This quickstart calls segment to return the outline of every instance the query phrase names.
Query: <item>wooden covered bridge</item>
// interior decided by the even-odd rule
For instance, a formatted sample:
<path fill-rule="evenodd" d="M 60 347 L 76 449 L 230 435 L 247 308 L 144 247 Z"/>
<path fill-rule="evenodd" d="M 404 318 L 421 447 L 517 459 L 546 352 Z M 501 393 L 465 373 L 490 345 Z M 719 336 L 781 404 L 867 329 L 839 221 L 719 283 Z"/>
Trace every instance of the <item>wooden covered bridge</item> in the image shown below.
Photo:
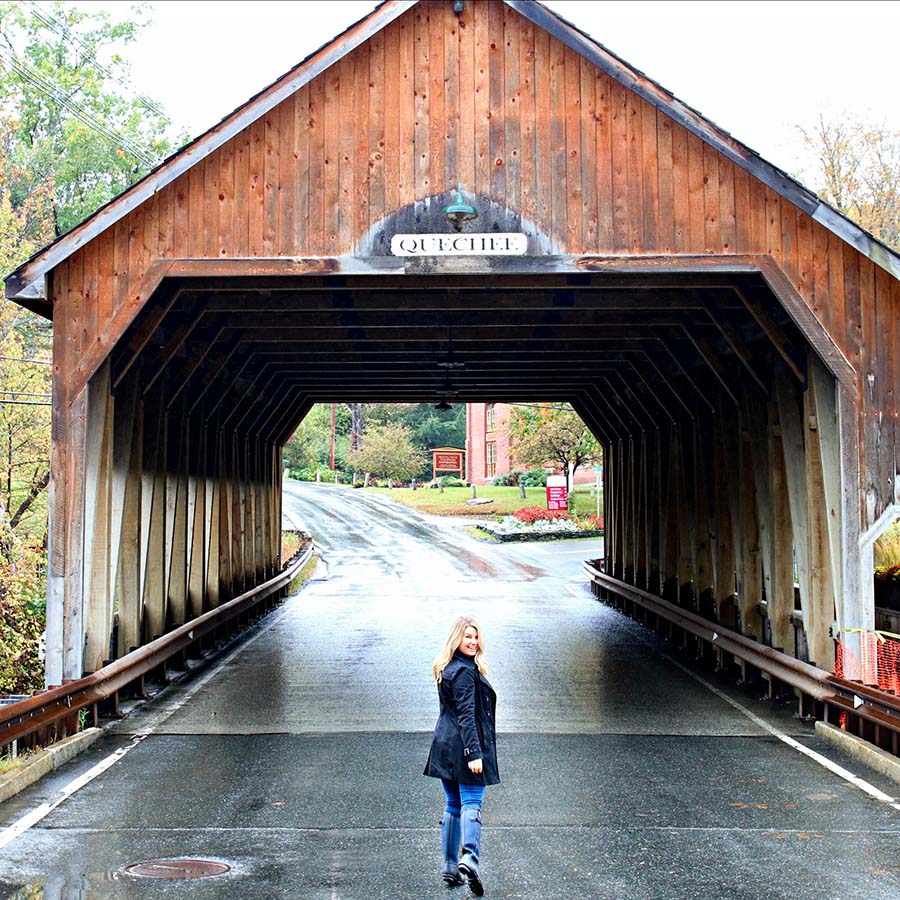
<path fill-rule="evenodd" d="M 314 402 L 570 400 L 600 440 L 606 453 L 607 573 L 827 669 L 834 664 L 834 636 L 873 628 L 871 541 L 900 511 L 900 258 L 780 171 L 538 2 L 388 1 L 7 277 L 7 297 L 54 320 L 54 378 L 47 682 L 79 677 L 268 578 L 280 567 L 281 448 Z M 445 208 L 472 206 L 478 217 L 461 225 L 461 242 Z"/>

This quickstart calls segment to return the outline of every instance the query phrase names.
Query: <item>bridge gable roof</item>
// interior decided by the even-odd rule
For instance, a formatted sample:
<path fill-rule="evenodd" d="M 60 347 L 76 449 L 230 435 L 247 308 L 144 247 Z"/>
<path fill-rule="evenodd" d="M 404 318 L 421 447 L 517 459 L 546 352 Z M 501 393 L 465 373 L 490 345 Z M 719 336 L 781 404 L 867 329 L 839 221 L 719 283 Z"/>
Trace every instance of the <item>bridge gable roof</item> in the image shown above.
<path fill-rule="evenodd" d="M 42 311 L 45 294 L 44 275 L 186 173 L 322 73 L 338 64 L 342 59 L 418 4 L 420 0 L 387 0 L 204 133 L 194 139 L 129 188 L 25 262 L 5 279 L 7 297 Z M 534 0 L 502 0 L 508 6 L 684 128 L 895 277 L 900 280 L 900 255 L 858 226 L 783 171 L 767 161 L 571 23 Z"/>

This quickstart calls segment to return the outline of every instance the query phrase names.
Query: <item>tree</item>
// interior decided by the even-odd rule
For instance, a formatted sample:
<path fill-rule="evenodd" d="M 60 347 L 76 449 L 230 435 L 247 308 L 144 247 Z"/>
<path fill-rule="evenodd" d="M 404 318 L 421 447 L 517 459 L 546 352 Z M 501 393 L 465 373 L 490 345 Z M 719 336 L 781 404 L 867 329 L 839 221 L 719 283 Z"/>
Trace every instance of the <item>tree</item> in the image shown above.
<path fill-rule="evenodd" d="M 49 218 L 54 236 L 61 235 L 160 162 L 172 149 L 166 131 L 170 120 L 155 102 L 124 90 L 130 69 L 118 49 L 133 42 L 146 21 L 112 21 L 106 12 L 89 12 L 58 0 L 49 8 L 16 2 L 0 4 L 0 102 L 7 113 L 12 131 L 6 171 L 2 173 L 16 208 L 25 205 L 32 191 L 50 186 Z M 42 214 L 34 223 L 41 230 L 47 221 Z M 130 14 L 140 16 L 145 11 L 135 7 Z"/>
<path fill-rule="evenodd" d="M 463 446 L 465 441 L 465 404 L 458 404 L 448 411 L 435 411 L 432 404 L 353 404 L 337 403 L 336 408 L 336 467 L 345 472 L 353 469 L 348 457 L 354 435 L 360 447 L 364 446 L 371 431 L 389 424 L 405 425 L 412 431 L 412 443 L 421 451 L 421 468 L 415 472 L 415 477 L 430 474 L 426 451 L 438 446 Z M 331 404 L 316 404 L 311 410 L 285 446 L 284 456 L 289 467 L 294 470 L 328 465 L 330 452 Z"/>
<path fill-rule="evenodd" d="M 384 477 L 390 480 L 406 481 L 421 473 L 423 468 L 423 459 L 421 453 L 414 445 L 412 431 L 408 426 L 397 424 L 386 424 L 368 431 L 363 447 L 349 453 L 349 461 L 354 469 L 371 474 Z"/>
<path fill-rule="evenodd" d="M 554 407 L 541 405 L 536 407 L 515 407 L 510 419 L 511 450 L 518 464 L 539 467 L 553 465 L 566 472 L 569 490 L 576 470 L 580 467 L 600 460 L 602 453 L 600 445 L 578 415 L 569 407 Z"/>
<path fill-rule="evenodd" d="M 817 157 L 817 168 L 811 175 L 812 183 L 820 197 L 887 245 L 900 249 L 900 132 L 890 130 L 883 124 L 871 124 L 846 115 L 839 118 L 827 119 L 821 116 L 815 130 L 799 129 L 805 141 Z"/>

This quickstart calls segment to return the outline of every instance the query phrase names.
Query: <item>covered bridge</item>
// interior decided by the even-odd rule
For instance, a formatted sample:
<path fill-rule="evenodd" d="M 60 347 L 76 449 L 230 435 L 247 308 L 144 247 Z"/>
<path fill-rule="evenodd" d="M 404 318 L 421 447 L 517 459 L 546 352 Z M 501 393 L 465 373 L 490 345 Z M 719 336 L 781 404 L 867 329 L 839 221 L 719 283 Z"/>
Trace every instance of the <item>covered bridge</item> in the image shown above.
<path fill-rule="evenodd" d="M 570 400 L 601 441 L 606 452 L 607 572 L 827 668 L 834 662 L 834 635 L 873 627 L 871 546 L 880 530 L 899 513 L 900 258 L 654 82 L 535 1 L 389 0 L 7 277 L 6 297 L 54 320 L 54 375 L 47 681 L 80 676 L 267 578 L 279 567 L 281 448 L 314 402 Z M 392 238 L 457 233 L 442 211 L 450 204 L 475 207 L 461 233 L 504 237 L 461 242 Z"/>

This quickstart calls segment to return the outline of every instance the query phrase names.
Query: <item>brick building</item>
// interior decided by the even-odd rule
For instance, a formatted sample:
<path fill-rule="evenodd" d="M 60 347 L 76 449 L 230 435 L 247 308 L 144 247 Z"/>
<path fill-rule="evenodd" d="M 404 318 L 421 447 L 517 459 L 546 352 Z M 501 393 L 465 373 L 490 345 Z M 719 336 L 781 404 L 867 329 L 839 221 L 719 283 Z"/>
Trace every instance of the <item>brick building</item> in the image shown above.
<path fill-rule="evenodd" d="M 516 464 L 510 445 L 509 424 L 513 405 L 500 403 L 467 403 L 466 408 L 466 469 L 468 482 L 475 484 L 490 484 L 495 475 L 502 475 L 516 468 L 529 468 Z M 575 485 L 593 483 L 595 477 L 591 467 L 581 467 L 575 473 Z"/>

